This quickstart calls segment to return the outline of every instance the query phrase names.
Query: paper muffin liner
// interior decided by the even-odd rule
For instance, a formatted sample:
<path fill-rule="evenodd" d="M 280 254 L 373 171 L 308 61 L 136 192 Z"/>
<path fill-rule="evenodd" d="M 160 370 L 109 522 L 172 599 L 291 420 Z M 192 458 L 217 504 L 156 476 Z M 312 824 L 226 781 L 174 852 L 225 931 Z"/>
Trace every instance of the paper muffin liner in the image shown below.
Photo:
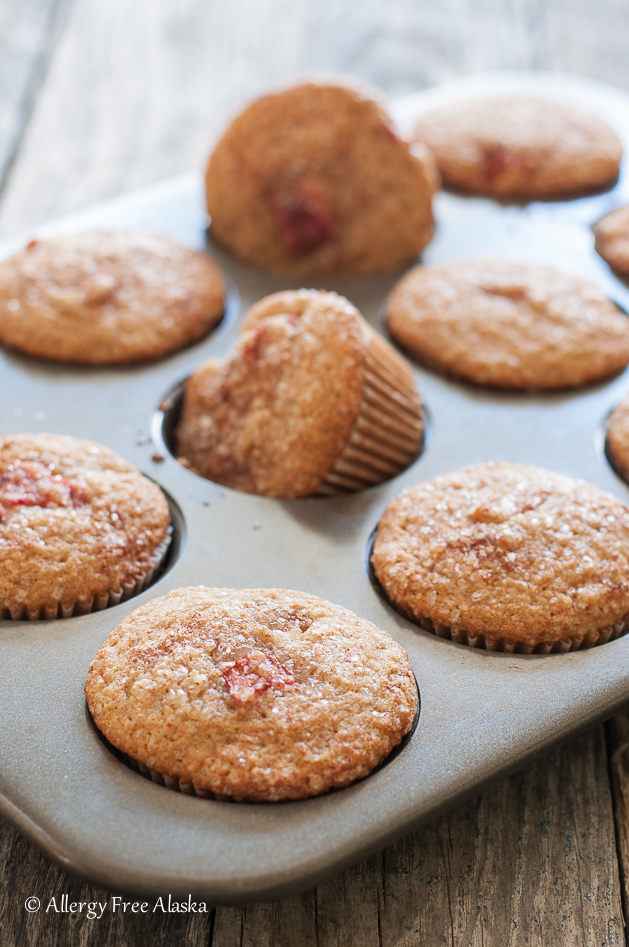
<path fill-rule="evenodd" d="M 357 418 L 349 438 L 342 452 L 318 488 L 317 493 L 326 496 L 361 490 L 392 478 L 408 467 L 418 455 L 424 439 L 424 420 L 421 400 L 410 368 L 402 357 L 374 330 L 366 326 L 367 357 L 362 398 Z"/>
<path fill-rule="evenodd" d="M 209 790 L 197 789 L 194 787 L 193 783 L 181 781 L 176 777 L 166 776 L 138 761 L 127 754 L 118 751 L 124 762 L 134 771 L 155 783 L 185 795 L 195 796 L 201 798 L 218 800 L 223 801 L 235 801 L 233 797 L 229 795 L 218 795 Z"/>
<path fill-rule="evenodd" d="M 433 632 L 436 636 L 475 648 L 494 652 L 532 654 L 566 653 L 591 648 L 619 638 L 629 632 L 629 615 L 619 622 L 606 628 L 579 636 L 570 637 L 553 642 L 541 642 L 537 643 L 516 641 L 502 638 L 491 638 L 481 635 L 473 636 L 465 631 L 434 623 L 428 618 L 417 619 L 414 615 L 404 612 L 408 617 L 427 631 Z"/>
<path fill-rule="evenodd" d="M 124 753 L 120 753 L 125 763 L 134 771 L 149 779 L 153 782 L 175 791 L 188 795 L 196 796 L 202 798 L 233 798 L 231 797 L 218 797 L 213 793 L 208 790 L 197 790 L 192 783 L 180 781 L 177 777 L 165 776 L 155 770 L 136 760 L 132 757 Z"/>
<path fill-rule="evenodd" d="M 91 598 L 68 605 L 59 604 L 54 607 L 43 607 L 32 610 L 24 606 L 12 609 L 4 608 L 0 614 L 0 619 L 17 620 L 53 620 L 59 618 L 67 618 L 87 614 L 117 605 L 137 595 L 151 585 L 158 575 L 171 543 L 173 530 L 171 525 L 164 540 L 157 548 L 150 558 L 150 568 L 135 578 L 122 583 L 119 590 L 96 595 Z"/>

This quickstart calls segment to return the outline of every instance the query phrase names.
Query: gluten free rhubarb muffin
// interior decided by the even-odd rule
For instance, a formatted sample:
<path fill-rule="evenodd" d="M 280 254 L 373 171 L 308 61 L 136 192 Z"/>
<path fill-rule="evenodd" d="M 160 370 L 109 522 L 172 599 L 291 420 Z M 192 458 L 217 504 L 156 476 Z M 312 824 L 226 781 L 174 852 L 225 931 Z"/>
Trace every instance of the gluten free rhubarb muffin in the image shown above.
<path fill-rule="evenodd" d="M 181 421 L 176 432 L 178 458 L 203 476 L 237 490 L 274 497 L 291 498 L 363 489 L 396 475 L 415 459 L 423 440 L 423 413 L 412 371 L 403 358 L 365 322 L 355 307 L 338 294 L 312 290 L 282 292 L 263 299 L 248 312 L 232 355 L 224 361 L 211 360 L 202 365 L 186 383 Z"/>
<path fill-rule="evenodd" d="M 604 643 L 625 633 L 629 627 L 629 506 L 584 482 L 535 467 L 498 462 L 469 467 L 433 478 L 404 491 L 388 506 L 379 525 L 372 558 L 376 576 L 391 601 L 428 630 L 455 641 L 492 650 L 548 653 L 569 651 Z"/>
<path fill-rule="evenodd" d="M 380 763 L 412 728 L 418 705 L 416 684 L 405 652 L 387 633 L 343 608 L 309 594 L 282 590 L 228 590 L 199 587 L 178 589 L 132 612 L 107 639 L 90 667 L 86 688 L 88 705 L 96 725 L 112 745 L 172 788 L 237 800 L 268 801 L 303 798 L 343 787 L 365 776 Z"/>
<path fill-rule="evenodd" d="M 624 277 L 629 277 L 629 205 L 616 209 L 602 218 L 594 227 L 595 237 L 595 247 L 600 256 L 618 273 Z"/>
<path fill-rule="evenodd" d="M 609 418 L 606 434 L 606 450 L 614 466 L 624 479 L 629 481 L 629 397 L 625 397 L 614 409 Z"/>
<path fill-rule="evenodd" d="M 431 197 L 437 181 L 433 158 L 424 148 L 414 154 L 408 143 L 398 137 L 387 114 L 373 97 L 352 85 L 309 82 L 257 99 L 233 121 L 211 154 L 206 176 L 207 206 L 215 239 L 243 261 L 266 271 L 297 276 L 365 274 L 392 270 L 415 259 L 433 235 Z"/>
<path fill-rule="evenodd" d="M 435 156 L 443 181 L 447 185 L 490 197 L 533 200 L 567 197 L 582 192 L 613 185 L 618 175 L 622 151 L 620 139 L 607 123 L 589 112 L 560 102 L 528 96 L 496 96 L 459 100 L 427 111 L 416 126 L 412 137 L 428 146 Z"/>
<path fill-rule="evenodd" d="M 142 590 L 151 581 L 166 552 L 171 530 L 167 501 L 159 488 L 111 450 L 94 442 L 53 434 L 22 434 L 0 438 L 0 616 L 4 618 L 53 618 L 81 614 L 113 605 Z"/>
<path fill-rule="evenodd" d="M 0 263 L 0 342 L 29 355 L 62 362 L 103 365 L 157 359 L 204 337 L 222 318 L 225 302 L 225 288 L 219 269 L 204 253 L 197 252 L 161 235 L 138 232 L 92 231 L 30 242 L 26 248 Z"/>
<path fill-rule="evenodd" d="M 494 258 L 476 258 L 411 269 L 395 287 L 389 299 L 387 309 L 388 326 L 392 336 L 425 364 L 475 384 L 526 390 L 554 389 L 583 385 L 603 379 L 624 369 L 629 361 L 629 320 L 591 281 L 549 268 Z"/>

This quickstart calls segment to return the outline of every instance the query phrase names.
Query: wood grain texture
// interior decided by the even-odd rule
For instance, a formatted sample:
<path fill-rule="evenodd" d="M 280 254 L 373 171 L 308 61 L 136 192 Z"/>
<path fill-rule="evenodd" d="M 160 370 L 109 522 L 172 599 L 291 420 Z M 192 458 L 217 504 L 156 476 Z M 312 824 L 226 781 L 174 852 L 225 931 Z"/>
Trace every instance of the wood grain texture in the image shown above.
<path fill-rule="evenodd" d="M 574 947 L 620 947 L 625 944 L 621 898 L 603 727 L 598 728 L 489 790 L 471 802 L 325 884 L 314 893 L 278 903 L 217 910 L 212 947 L 263 947 L 279 944 L 290 947 L 436 947 L 555 947 L 561 943 Z"/>
<path fill-rule="evenodd" d="M 84 883 L 59 869 L 5 823 L 0 820 L 0 947 L 114 947 L 173 947 L 207 947 L 214 918 L 213 914 L 163 914 L 160 909 L 153 913 L 154 902 L 149 902 L 147 914 L 132 914 L 130 906 L 124 912 L 119 905 L 115 913 L 111 906 L 111 893 Z M 56 913 L 52 906 L 46 911 L 54 897 L 57 907 L 61 908 L 61 896 L 68 894 L 68 905 L 82 901 L 86 906 L 72 913 Z M 87 906 L 91 902 L 108 904 L 100 918 L 87 919 Z M 39 897 L 42 906 L 37 913 L 28 913 L 24 907 L 26 899 L 32 896 Z M 144 900 L 126 895 L 122 900 L 130 902 Z"/>
<path fill-rule="evenodd" d="M 306 33 L 304 19 L 306 0 L 233 0 L 228 4 L 203 0 L 154 0 L 130 3 L 126 0 L 77 0 L 43 87 L 0 210 L 0 229 L 5 233 L 203 164 L 211 144 L 233 111 L 265 87 L 286 81 L 299 73 Z"/>
<path fill-rule="evenodd" d="M 625 712 L 606 724 L 610 762 L 618 858 L 619 862 L 621 890 L 625 918 L 629 917 L 629 715 Z"/>
<path fill-rule="evenodd" d="M 0 190 L 16 152 L 23 132 L 30 117 L 32 107 L 45 76 L 48 64 L 65 21 L 71 0 L 4 0 L 0 5 Z"/>

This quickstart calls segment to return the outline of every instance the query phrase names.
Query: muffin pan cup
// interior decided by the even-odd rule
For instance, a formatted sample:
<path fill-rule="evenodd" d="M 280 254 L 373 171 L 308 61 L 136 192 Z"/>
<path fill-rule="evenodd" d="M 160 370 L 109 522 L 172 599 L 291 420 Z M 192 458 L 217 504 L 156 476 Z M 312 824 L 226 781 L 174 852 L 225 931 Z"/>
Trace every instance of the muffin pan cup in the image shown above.
<path fill-rule="evenodd" d="M 462 465 L 497 459 L 535 464 L 584 479 L 627 500 L 629 491 L 607 463 L 600 442 L 601 421 L 629 389 L 629 372 L 597 387 L 542 396 L 509 394 L 461 385 L 418 367 L 414 370 L 430 417 L 429 444 L 409 468 L 390 480 L 355 494 L 295 501 L 278 501 L 235 492 L 197 477 L 148 436 L 152 417 L 158 434 L 173 418 L 158 409 L 161 398 L 205 358 L 228 353 L 239 323 L 232 317 L 203 342 L 154 364 L 113 369 L 69 368 L 2 352 L 2 433 L 43 430 L 94 439 L 113 448 L 161 485 L 176 503 L 182 518 L 171 569 L 131 601 L 85 615 L 57 621 L 4 621 L 0 623 L 0 812 L 62 866 L 103 887 L 143 894 L 201 895 L 208 905 L 279 897 L 308 886 L 379 848 L 586 727 L 615 713 L 629 698 L 629 637 L 573 652 L 546 655 L 493 652 L 443 639 L 401 616 L 378 595 L 366 567 L 371 535 L 389 501 L 404 487 Z M 107 636 L 133 608 L 174 588 L 195 584 L 237 588 L 291 588 L 315 594 L 342 605 L 390 632 L 407 649 L 421 695 L 421 715 L 415 732 L 391 762 L 347 789 L 304 801 L 269 804 L 233 803 L 172 792 L 134 772 L 99 739 L 87 715 L 83 689 L 90 662 Z M 614 191 L 575 200 L 518 207 L 442 193 L 436 199 L 437 232 L 423 259 L 435 263 L 459 256 L 493 253 L 555 266 L 589 276 L 625 308 L 629 308 L 629 290 L 595 254 L 590 226 L 607 211 L 629 200 L 629 185 L 624 171 Z M 194 246 L 204 246 L 205 232 L 201 180 L 188 175 L 36 230 L 39 235 L 89 227 L 138 227 L 162 231 Z M 597 111 L 621 132 L 629 150 L 629 96 L 586 80 L 537 74 L 487 76 L 450 84 L 394 103 L 395 116 L 408 125 L 429 104 L 474 90 L 519 89 L 551 94 Z M 344 293 L 380 332 L 380 305 L 400 274 L 350 280 L 309 281 L 312 285 Z M 237 286 L 244 310 L 267 293 L 300 286 L 244 268 L 213 248 L 212 252 Z M 1 246 L 3 256 L 24 244 L 23 236 Z"/>

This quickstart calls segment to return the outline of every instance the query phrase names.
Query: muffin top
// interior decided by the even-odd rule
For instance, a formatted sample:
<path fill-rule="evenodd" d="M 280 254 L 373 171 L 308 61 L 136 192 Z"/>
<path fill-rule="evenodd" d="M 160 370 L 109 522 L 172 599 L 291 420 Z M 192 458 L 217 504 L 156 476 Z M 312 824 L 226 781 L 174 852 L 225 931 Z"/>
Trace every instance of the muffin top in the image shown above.
<path fill-rule="evenodd" d="M 426 113 L 417 124 L 412 136 L 433 150 L 444 184 L 483 195 L 506 198 L 555 198 L 613 184 L 618 175 L 622 146 L 618 136 L 603 120 L 588 112 L 560 102 L 532 97 L 504 97 L 466 99 L 440 106 Z"/>
<path fill-rule="evenodd" d="M 267 297 L 251 308 L 243 324 L 233 355 L 224 362 L 211 360 L 200 367 L 187 382 L 181 422 L 177 430 L 177 451 L 203 476 L 241 491 L 279 497 L 307 496 L 315 492 L 347 442 L 361 403 L 366 361 L 365 325 L 357 310 L 348 301 L 334 293 L 302 290 L 283 292 Z"/>
<path fill-rule="evenodd" d="M 107 639 L 91 665 L 86 686 L 87 701 L 97 727 L 116 748 L 158 772 L 224 797 L 260 801 L 302 798 L 345 786 L 367 775 L 411 729 L 417 709 L 416 684 L 405 652 L 387 633 L 343 608 L 306 593 L 281 590 L 226 590 L 201 587 L 178 589 L 132 612 Z"/>
<path fill-rule="evenodd" d="M 105 365 L 159 358 L 201 338 L 221 320 L 226 292 L 219 269 L 205 254 L 192 250 L 167 237 L 149 233 L 92 231 L 30 242 L 25 249 L 0 262 L 0 341 L 26 354 L 56 361 Z"/>
<path fill-rule="evenodd" d="M 159 488 L 111 450 L 94 442 L 53 434 L 22 434 L 0 438 L 0 613 L 52 609 L 90 602 L 96 596 L 119 591 L 124 584 L 144 576 L 162 556 L 169 535 L 170 519 L 167 501 Z"/>
<path fill-rule="evenodd" d="M 611 212 L 601 219 L 595 226 L 595 247 L 600 256 L 616 271 L 622 275 L 629 276 L 629 204 Z"/>
<path fill-rule="evenodd" d="M 622 621 L 629 612 L 629 506 L 586 483 L 531 466 L 497 462 L 468 467 L 429 480 L 404 491 L 387 508 L 379 525 L 372 561 L 377 578 L 392 601 L 415 618 L 484 638 L 489 643 L 501 640 L 530 643 L 551 643 L 602 631 Z"/>
<path fill-rule="evenodd" d="M 207 208 L 212 220 L 212 235 L 240 259 L 262 270 L 300 276 L 340 274 L 351 275 L 391 270 L 415 259 L 432 235 L 431 199 L 435 184 L 434 160 L 424 148 L 415 155 L 394 131 L 389 117 L 372 97 L 350 85 L 307 82 L 256 100 L 232 122 L 212 153 L 206 175 Z"/>
<path fill-rule="evenodd" d="M 625 368 L 629 359 L 629 321 L 595 285 L 585 279 L 548 268 L 492 258 L 458 260 L 431 267 L 415 267 L 398 282 L 389 299 L 387 313 L 389 330 L 395 339 L 428 365 L 476 384 L 515 389 L 552 389 L 586 384 L 609 376 Z"/>

